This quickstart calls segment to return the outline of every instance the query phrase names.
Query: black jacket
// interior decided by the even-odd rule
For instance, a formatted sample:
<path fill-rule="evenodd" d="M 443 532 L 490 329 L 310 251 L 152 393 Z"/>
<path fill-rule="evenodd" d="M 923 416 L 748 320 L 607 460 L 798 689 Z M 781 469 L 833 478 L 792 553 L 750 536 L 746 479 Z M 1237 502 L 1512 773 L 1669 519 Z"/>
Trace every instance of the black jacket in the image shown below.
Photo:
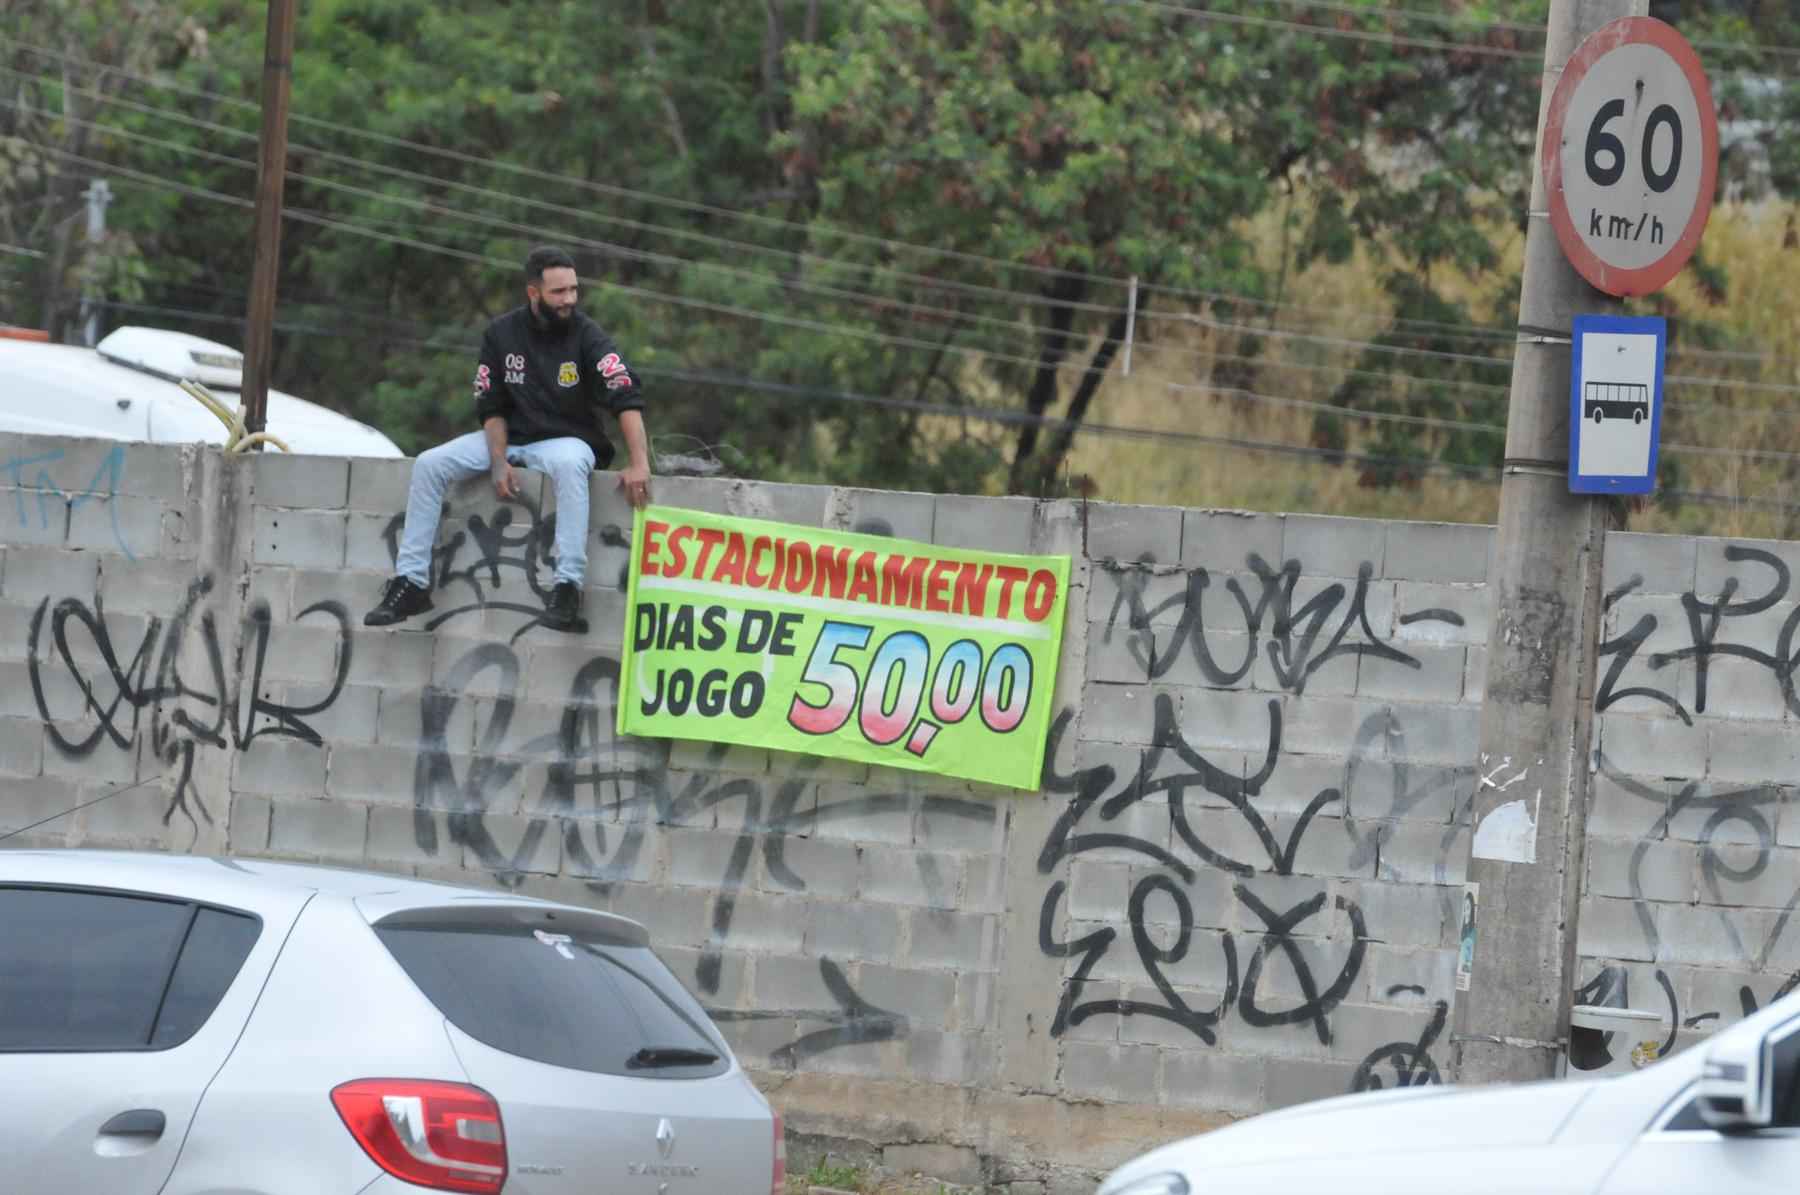
<path fill-rule="evenodd" d="M 623 360 L 610 337 L 591 319 L 577 311 L 565 331 L 557 332 L 540 327 L 527 304 L 497 318 L 486 328 L 474 382 L 477 419 L 482 423 L 496 415 L 506 418 L 509 444 L 521 444 L 570 435 L 585 440 L 593 449 L 597 469 L 607 467 L 615 450 L 600 425 L 602 409 L 615 414 L 645 407 L 641 381 Z"/>

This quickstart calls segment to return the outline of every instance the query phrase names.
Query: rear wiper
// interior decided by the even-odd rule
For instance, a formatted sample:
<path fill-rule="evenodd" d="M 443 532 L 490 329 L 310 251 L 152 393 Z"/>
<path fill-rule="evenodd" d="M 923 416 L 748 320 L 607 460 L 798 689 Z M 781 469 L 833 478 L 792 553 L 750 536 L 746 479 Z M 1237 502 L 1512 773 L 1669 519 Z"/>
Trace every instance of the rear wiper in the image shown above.
<path fill-rule="evenodd" d="M 628 1068 L 652 1068 L 711 1064 L 719 1061 L 719 1055 L 709 1050 L 679 1047 L 646 1047 L 639 1050 L 626 1060 Z"/>

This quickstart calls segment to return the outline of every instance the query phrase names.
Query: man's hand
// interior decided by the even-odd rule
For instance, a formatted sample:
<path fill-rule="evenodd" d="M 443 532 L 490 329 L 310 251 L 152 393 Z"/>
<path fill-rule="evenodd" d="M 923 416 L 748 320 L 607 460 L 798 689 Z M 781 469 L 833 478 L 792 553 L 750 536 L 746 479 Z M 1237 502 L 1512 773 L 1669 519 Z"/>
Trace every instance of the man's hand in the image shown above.
<path fill-rule="evenodd" d="M 629 504 L 634 508 L 642 508 L 650 503 L 650 474 L 647 466 L 632 464 L 620 472 L 619 487 Z"/>
<path fill-rule="evenodd" d="M 519 487 L 512 464 L 504 458 L 492 464 L 491 473 L 497 497 L 503 501 L 518 497 Z"/>

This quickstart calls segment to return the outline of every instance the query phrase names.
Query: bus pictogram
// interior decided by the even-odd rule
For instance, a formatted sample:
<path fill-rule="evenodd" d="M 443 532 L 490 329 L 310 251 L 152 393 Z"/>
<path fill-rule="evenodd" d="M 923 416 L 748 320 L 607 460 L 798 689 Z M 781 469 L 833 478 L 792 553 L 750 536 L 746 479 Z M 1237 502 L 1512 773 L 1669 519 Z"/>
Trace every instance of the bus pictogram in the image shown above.
<path fill-rule="evenodd" d="M 1628 419 L 1637 424 L 1643 423 L 1650 413 L 1649 387 L 1641 383 L 1586 381 L 1583 393 L 1583 415 L 1598 424 L 1609 418 Z"/>

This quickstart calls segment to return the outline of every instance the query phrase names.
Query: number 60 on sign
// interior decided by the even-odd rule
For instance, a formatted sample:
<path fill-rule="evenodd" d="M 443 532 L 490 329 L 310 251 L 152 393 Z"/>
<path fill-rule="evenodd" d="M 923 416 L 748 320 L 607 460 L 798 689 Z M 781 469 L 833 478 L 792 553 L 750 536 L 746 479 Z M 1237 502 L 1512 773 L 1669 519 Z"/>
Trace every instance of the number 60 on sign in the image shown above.
<path fill-rule="evenodd" d="M 1551 98 L 1544 135 L 1542 167 L 1553 226 L 1568 261 L 1597 289 L 1618 296 L 1650 294 L 1667 283 L 1691 257 L 1709 217 L 1717 171 L 1718 131 L 1711 90 L 1692 48 L 1672 27 L 1648 17 L 1628 17 L 1605 25 L 1585 40 L 1571 57 Z"/>

